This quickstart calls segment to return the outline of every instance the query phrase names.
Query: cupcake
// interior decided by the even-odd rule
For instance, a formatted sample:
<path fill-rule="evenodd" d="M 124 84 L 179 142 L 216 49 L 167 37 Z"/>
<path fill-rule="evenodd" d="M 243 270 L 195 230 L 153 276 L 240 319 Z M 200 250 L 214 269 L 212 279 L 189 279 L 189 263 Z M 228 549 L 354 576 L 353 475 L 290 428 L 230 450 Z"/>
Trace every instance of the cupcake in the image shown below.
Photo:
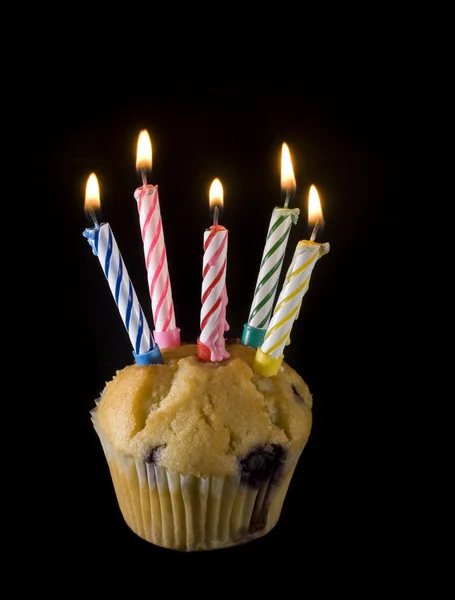
<path fill-rule="evenodd" d="M 164 364 L 144 366 L 134 364 L 121 369 L 106 386 L 92 413 L 92 420 L 106 456 L 120 509 L 127 524 L 138 536 L 158 546 L 183 551 L 211 550 L 242 544 L 266 534 L 276 525 L 297 462 L 310 434 L 312 419 L 312 397 L 303 379 L 284 362 L 278 375 L 266 379 L 252 370 L 255 352 L 252 348 L 234 343 L 227 346 L 231 358 L 217 363 L 198 360 L 196 344 L 162 350 Z"/>

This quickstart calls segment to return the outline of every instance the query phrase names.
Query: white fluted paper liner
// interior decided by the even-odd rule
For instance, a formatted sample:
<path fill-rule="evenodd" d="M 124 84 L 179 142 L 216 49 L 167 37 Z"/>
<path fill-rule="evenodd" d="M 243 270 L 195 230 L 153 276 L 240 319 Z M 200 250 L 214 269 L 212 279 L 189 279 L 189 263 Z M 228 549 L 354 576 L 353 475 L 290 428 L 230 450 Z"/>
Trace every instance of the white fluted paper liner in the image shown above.
<path fill-rule="evenodd" d="M 280 477 L 275 481 L 267 480 L 258 487 L 254 487 L 241 480 L 240 475 L 220 477 L 210 477 L 185 476 L 178 473 L 173 473 L 162 467 L 129 457 L 115 449 L 106 438 L 97 422 L 96 409 L 91 412 L 93 424 L 101 442 L 109 467 L 120 509 L 128 526 L 140 537 L 158 546 L 184 551 L 208 550 L 228 547 L 244 543 L 268 533 L 277 523 L 291 478 L 301 452 L 287 457 L 280 469 Z"/>

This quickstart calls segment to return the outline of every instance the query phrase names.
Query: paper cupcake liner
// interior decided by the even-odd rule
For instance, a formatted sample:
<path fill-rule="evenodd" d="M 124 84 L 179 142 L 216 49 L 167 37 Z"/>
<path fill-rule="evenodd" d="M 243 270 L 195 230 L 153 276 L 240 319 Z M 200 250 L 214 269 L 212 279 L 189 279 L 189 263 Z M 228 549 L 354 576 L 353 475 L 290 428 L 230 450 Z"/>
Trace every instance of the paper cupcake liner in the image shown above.
<path fill-rule="evenodd" d="M 143 539 L 161 547 L 184 551 L 210 550 L 242 544 L 266 534 L 275 526 L 279 518 L 289 484 L 301 452 L 290 455 L 284 460 L 279 469 L 279 474 L 272 474 L 269 479 L 254 486 L 246 478 L 239 475 L 198 477 L 171 472 L 162 467 L 129 457 L 115 449 L 106 438 L 98 424 L 95 409 L 91 414 L 94 427 L 100 439 L 109 467 L 116 495 L 122 515 L 130 529 Z"/>

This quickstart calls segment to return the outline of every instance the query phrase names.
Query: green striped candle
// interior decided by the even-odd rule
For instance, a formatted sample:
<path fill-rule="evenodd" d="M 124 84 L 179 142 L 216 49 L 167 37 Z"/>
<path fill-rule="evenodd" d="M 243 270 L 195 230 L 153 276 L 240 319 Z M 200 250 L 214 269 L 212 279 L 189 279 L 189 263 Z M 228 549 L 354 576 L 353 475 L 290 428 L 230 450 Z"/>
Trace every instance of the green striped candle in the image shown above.
<path fill-rule="evenodd" d="M 281 187 L 286 194 L 285 207 L 275 207 L 272 213 L 255 289 L 254 295 L 248 320 L 243 329 L 242 343 L 256 349 L 262 345 L 272 314 L 280 275 L 291 228 L 293 224 L 297 223 L 300 212 L 298 208 L 291 209 L 287 207 L 291 197 L 295 192 L 295 181 L 289 151 L 287 145 L 283 143 L 282 154 Z"/>

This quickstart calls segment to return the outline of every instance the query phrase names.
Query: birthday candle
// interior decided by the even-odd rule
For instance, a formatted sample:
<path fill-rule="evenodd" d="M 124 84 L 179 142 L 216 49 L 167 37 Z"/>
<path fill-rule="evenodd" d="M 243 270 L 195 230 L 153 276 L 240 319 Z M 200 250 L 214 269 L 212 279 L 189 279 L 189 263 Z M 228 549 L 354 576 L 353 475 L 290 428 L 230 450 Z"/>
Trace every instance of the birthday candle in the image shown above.
<path fill-rule="evenodd" d="M 225 347 L 225 341 L 224 334 L 229 328 L 226 318 L 226 308 L 228 300 L 226 285 L 227 248 L 228 236 L 228 229 L 218 224 L 219 205 L 223 205 L 223 189 L 220 181 L 215 178 L 210 189 L 210 202 L 211 206 L 215 205 L 214 212 L 213 225 L 204 232 L 204 243 L 202 296 L 202 304 L 200 320 L 201 332 L 198 341 L 198 355 L 201 360 L 208 361 L 222 361 L 230 356 Z"/>
<path fill-rule="evenodd" d="M 284 283 L 261 347 L 257 351 L 253 367 L 256 372 L 265 376 L 272 376 L 277 374 L 282 362 L 284 348 L 289 342 L 292 327 L 299 313 L 304 295 L 308 291 L 311 274 L 318 259 L 329 252 L 330 247 L 328 243 L 318 243 L 313 240 L 322 221 L 322 214 L 319 203 L 320 218 L 317 220 L 310 240 L 299 241 L 286 276 Z M 313 185 L 310 191 L 310 204 L 317 192 Z"/>
<path fill-rule="evenodd" d="M 244 326 L 242 339 L 242 343 L 256 348 L 260 346 L 263 341 L 272 313 L 282 266 L 292 224 L 297 223 L 300 212 L 298 208 L 291 209 L 287 207 L 291 198 L 295 193 L 295 181 L 290 154 L 287 145 L 283 143 L 282 150 L 281 183 L 282 190 L 285 194 L 285 207 L 275 207 L 272 213 L 252 303 L 248 321 Z"/>
<path fill-rule="evenodd" d="M 150 295 L 155 326 L 154 336 L 161 348 L 180 346 L 180 329 L 176 328 L 175 314 L 169 273 L 168 268 L 165 242 L 159 201 L 158 186 L 147 185 L 146 171 L 152 167 L 152 148 L 148 133 L 144 130 L 139 135 L 137 151 L 137 169 L 142 173 L 143 185 L 135 191 L 134 196 L 137 202 Z"/>
<path fill-rule="evenodd" d="M 94 222 L 94 227 L 85 229 L 83 236 L 87 238 L 93 252 L 98 258 L 123 321 L 133 347 L 133 354 L 138 365 L 142 365 L 162 362 L 161 352 L 155 342 L 126 269 L 124 262 L 109 224 L 105 223 L 98 224 L 94 211 L 99 207 L 99 191 L 98 182 L 95 174 L 91 174 L 87 182 L 85 207 L 87 213 L 91 215 Z"/>

